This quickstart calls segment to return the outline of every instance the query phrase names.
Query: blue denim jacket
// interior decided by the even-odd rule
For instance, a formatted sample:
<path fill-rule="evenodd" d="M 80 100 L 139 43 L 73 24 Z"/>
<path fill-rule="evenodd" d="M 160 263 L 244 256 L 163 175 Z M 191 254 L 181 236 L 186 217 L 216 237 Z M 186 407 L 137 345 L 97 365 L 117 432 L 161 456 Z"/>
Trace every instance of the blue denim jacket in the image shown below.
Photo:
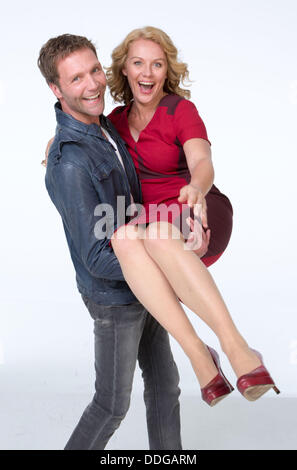
<path fill-rule="evenodd" d="M 100 126 L 95 124 L 87 125 L 75 119 L 70 115 L 63 112 L 58 102 L 55 106 L 57 125 L 55 137 L 50 149 L 45 179 L 46 187 L 51 199 L 59 212 L 61 216 L 71 256 L 76 272 L 76 279 L 79 292 L 85 295 L 97 303 L 106 305 L 117 304 L 126 304 L 137 301 L 125 281 L 119 263 L 110 245 L 108 234 L 103 238 L 96 236 L 95 227 L 100 220 L 95 209 L 100 204 L 109 204 L 113 207 L 116 228 L 118 223 L 117 216 L 117 196 L 124 196 L 125 211 L 131 202 L 131 193 L 135 202 L 142 203 L 140 184 L 130 155 L 127 150 L 123 141 L 112 124 L 105 116 L 101 115 L 100 120 L 102 128 L 107 130 L 117 145 L 124 164 L 125 170 L 119 160 L 112 144 L 103 137 Z M 106 216 L 102 211 L 101 216 Z"/>

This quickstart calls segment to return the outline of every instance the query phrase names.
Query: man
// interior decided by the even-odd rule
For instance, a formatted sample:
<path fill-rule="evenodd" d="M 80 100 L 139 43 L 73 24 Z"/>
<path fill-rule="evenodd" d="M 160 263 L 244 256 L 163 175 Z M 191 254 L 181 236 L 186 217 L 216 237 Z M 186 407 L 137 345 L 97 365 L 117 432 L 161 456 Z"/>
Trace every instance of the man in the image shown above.
<path fill-rule="evenodd" d="M 119 263 L 111 248 L 108 233 L 103 237 L 96 233 L 100 205 L 113 207 L 115 228 L 119 222 L 117 211 L 117 196 L 124 198 L 125 211 L 130 206 L 132 194 L 134 202 L 141 202 L 140 187 L 132 160 L 114 127 L 103 114 L 106 79 L 93 44 L 84 37 L 65 34 L 48 41 L 41 49 L 38 61 L 39 68 L 58 101 L 55 106 L 57 125 L 56 135 L 49 151 L 45 181 L 48 192 L 61 216 L 71 256 L 75 269 L 78 289 L 89 312 L 94 321 L 96 382 L 94 399 L 87 407 L 64 449 L 104 449 L 108 441 L 125 416 L 129 407 L 134 372 L 137 359 L 143 374 L 145 391 L 144 396 L 147 414 L 147 420 L 150 449 L 181 449 L 180 430 L 178 372 L 171 353 L 168 334 L 137 300 L 125 282 Z"/>

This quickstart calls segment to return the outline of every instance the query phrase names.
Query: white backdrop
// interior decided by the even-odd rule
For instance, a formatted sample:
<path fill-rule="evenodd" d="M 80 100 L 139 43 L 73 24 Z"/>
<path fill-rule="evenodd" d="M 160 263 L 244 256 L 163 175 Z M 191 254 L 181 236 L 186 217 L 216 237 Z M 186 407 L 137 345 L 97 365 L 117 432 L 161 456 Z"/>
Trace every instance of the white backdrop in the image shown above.
<path fill-rule="evenodd" d="M 55 131 L 54 98 L 36 65 L 39 50 L 48 38 L 67 32 L 86 36 L 96 42 L 101 63 L 106 66 L 110 64 L 110 53 L 129 31 L 139 26 L 152 25 L 163 28 L 172 38 L 190 69 L 192 98 L 205 122 L 211 142 L 216 176 L 215 183 L 231 200 L 234 210 L 234 227 L 231 241 L 224 256 L 210 269 L 240 330 L 251 345 L 264 353 L 265 363 L 285 396 L 297 396 L 296 246 L 295 189 L 296 156 L 297 78 L 296 47 L 297 3 L 293 0 L 208 0 L 190 0 L 184 2 L 169 0 L 144 2 L 116 0 L 112 2 L 67 0 L 46 2 L 30 0 L 24 2 L 11 0 L 1 10 L 0 21 L 1 73 L 0 77 L 1 133 L 1 284 L 0 356 L 0 378 L 19 374 L 32 377 L 31 385 L 55 383 L 58 391 L 63 381 L 65 390 L 76 392 L 84 387 L 92 392 L 93 380 L 93 325 L 76 289 L 73 269 L 60 219 L 46 192 L 44 184 L 44 168 L 40 165 L 46 143 Z M 179 367 L 183 392 L 199 395 L 198 384 L 187 359 L 177 344 L 172 340 L 174 354 Z M 201 321 L 189 312 L 190 317 L 202 338 L 211 345 L 218 348 L 218 341 Z M 235 377 L 226 359 L 222 357 L 224 369 L 234 384 Z M 142 390 L 141 377 L 137 371 L 134 388 L 137 393 Z M 112 109 L 113 104 L 108 96 L 106 103 L 106 113 Z"/>

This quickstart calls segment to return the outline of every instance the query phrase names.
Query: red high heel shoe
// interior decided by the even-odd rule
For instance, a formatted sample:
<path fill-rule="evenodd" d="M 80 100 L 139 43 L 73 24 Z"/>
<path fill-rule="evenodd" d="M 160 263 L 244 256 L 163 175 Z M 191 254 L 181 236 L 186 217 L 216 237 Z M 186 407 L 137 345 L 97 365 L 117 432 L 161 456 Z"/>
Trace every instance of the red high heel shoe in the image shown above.
<path fill-rule="evenodd" d="M 280 391 L 276 386 L 267 369 L 264 367 L 262 355 L 256 350 L 252 349 L 258 357 L 262 363 L 261 365 L 249 373 L 245 374 L 238 378 L 237 383 L 237 387 L 240 392 L 246 399 L 250 401 L 254 401 L 261 397 L 265 393 L 272 388 L 279 395 Z"/>
<path fill-rule="evenodd" d="M 215 405 L 233 391 L 234 389 L 224 375 L 221 369 L 220 364 L 219 356 L 217 352 L 211 347 L 207 346 L 208 349 L 212 357 L 214 363 L 219 373 L 204 387 L 201 390 L 202 399 L 211 407 Z"/>

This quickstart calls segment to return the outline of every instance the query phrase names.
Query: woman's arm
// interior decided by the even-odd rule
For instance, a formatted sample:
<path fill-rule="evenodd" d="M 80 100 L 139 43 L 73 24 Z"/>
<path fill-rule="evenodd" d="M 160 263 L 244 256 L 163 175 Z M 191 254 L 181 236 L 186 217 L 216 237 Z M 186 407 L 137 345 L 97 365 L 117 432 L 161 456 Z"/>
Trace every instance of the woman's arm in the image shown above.
<path fill-rule="evenodd" d="M 204 197 L 211 188 L 213 184 L 214 178 L 214 170 L 212 162 L 211 154 L 211 150 L 209 142 L 204 139 L 198 138 L 193 138 L 185 142 L 183 148 L 185 153 L 188 166 L 189 170 L 191 174 L 191 180 L 190 184 L 195 187 L 198 187 L 203 194 Z"/>
<path fill-rule="evenodd" d="M 214 170 L 212 162 L 210 144 L 205 139 L 199 138 L 194 138 L 186 141 L 183 146 L 189 170 L 191 174 L 191 180 L 189 184 L 182 187 L 180 191 L 179 202 L 186 202 L 189 206 L 194 208 L 194 214 L 198 204 L 201 204 L 201 210 L 199 211 L 202 219 L 202 223 L 203 227 L 207 228 L 207 208 L 205 196 L 212 186 L 214 179 Z"/>
<path fill-rule="evenodd" d="M 201 224 L 197 224 L 190 218 L 189 223 L 191 233 L 188 242 L 189 248 L 196 252 L 200 258 L 207 252 L 210 238 L 210 229 L 208 228 L 207 213 L 207 206 L 205 196 L 212 186 L 214 179 L 214 170 L 211 157 L 211 151 L 209 142 L 201 138 L 194 138 L 186 141 L 183 146 L 189 170 L 191 174 L 191 180 L 189 184 L 181 188 L 179 202 L 187 202 L 189 206 L 194 208 L 194 214 L 201 220 Z M 206 234 L 202 228 L 201 225 L 204 227 L 206 231 Z"/>

